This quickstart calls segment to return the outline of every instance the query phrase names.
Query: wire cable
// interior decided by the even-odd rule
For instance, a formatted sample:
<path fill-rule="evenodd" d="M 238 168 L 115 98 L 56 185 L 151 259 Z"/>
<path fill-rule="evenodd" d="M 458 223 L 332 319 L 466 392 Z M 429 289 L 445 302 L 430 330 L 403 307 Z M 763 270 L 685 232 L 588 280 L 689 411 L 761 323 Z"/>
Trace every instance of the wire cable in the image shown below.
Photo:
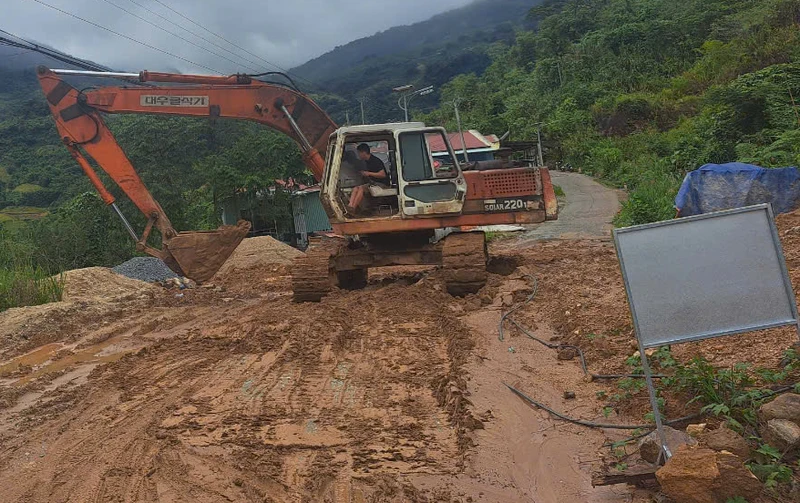
<path fill-rule="evenodd" d="M 282 72 L 269 71 L 271 72 L 266 72 L 255 74 L 248 74 L 247 76 L 254 78 L 271 75 L 276 75 L 281 76 L 287 80 L 290 84 L 289 87 L 298 92 L 302 92 L 300 90 L 292 78 L 288 75 Z M 270 82 L 270 83 L 276 83 L 274 84 L 287 85 L 282 83 Z M 264 82 L 269 82 L 267 81 L 261 81 Z"/>
<path fill-rule="evenodd" d="M 211 54 L 232 63 L 237 66 L 244 66 L 238 62 L 211 50 L 161 26 L 117 4 L 110 0 L 103 0 L 103 1 L 132 16 L 162 31 Z M 250 67 L 246 67 L 251 70 L 258 71 L 257 69 Z"/>
<path fill-rule="evenodd" d="M 504 341 L 504 325 L 507 320 L 529 338 L 551 349 L 559 350 L 564 349 L 573 349 L 579 357 L 581 367 L 585 375 L 595 379 L 645 378 L 643 374 L 596 374 L 589 372 L 583 350 L 578 346 L 567 344 L 556 344 L 545 341 L 533 335 L 527 327 L 525 327 L 512 318 L 510 316 L 532 301 L 536 296 L 538 292 L 539 279 L 531 275 L 523 275 L 523 278 L 530 279 L 533 283 L 532 292 L 525 300 L 514 307 L 507 312 L 501 317 L 498 328 L 498 340 Z M 652 378 L 662 378 L 667 376 L 656 374 Z"/>
<path fill-rule="evenodd" d="M 18 40 L 14 40 L 0 36 L 0 44 L 32 51 L 45 55 L 62 62 L 88 70 L 97 71 L 109 71 L 111 70 L 107 67 L 83 60 L 50 48 L 41 46 L 5 30 L 0 29 L 0 33 L 3 33 Z"/>
<path fill-rule="evenodd" d="M 207 38 L 194 32 L 175 22 L 163 17 L 160 13 L 154 11 L 148 7 L 134 0 L 127 0 L 130 2 L 155 16 L 168 22 L 173 25 L 213 46 L 226 52 L 246 62 L 258 67 L 259 63 L 255 62 L 236 53 L 223 46 L 222 46 Z M 259 71 L 256 67 L 248 67 L 255 71 Z"/>
<path fill-rule="evenodd" d="M 224 41 L 230 45 L 254 57 L 284 73 L 291 75 L 315 87 L 322 89 L 322 87 L 303 77 L 292 73 L 287 70 L 240 46 L 220 35 L 210 30 L 204 26 L 178 11 L 167 4 L 160 0 L 154 0 L 154 1 L 186 20 L 212 35 Z"/>
<path fill-rule="evenodd" d="M 571 423 L 589 427 L 600 428 L 630 430 L 634 430 L 646 428 L 653 428 L 653 424 L 637 424 L 639 425 L 601 423 L 579 419 L 572 418 L 561 413 L 531 398 L 521 391 L 508 384 L 503 382 L 504 385 L 525 401 L 561 419 Z M 669 425 L 676 424 L 702 416 L 701 412 L 680 418 L 667 421 L 663 423 Z"/>
<path fill-rule="evenodd" d="M 627 430 L 633 430 L 648 429 L 645 433 L 635 435 L 622 441 L 626 443 L 645 436 L 655 429 L 653 424 L 638 424 L 634 425 L 602 423 L 569 417 L 530 397 L 515 387 L 503 382 L 506 387 L 526 402 L 563 420 L 571 423 L 588 427 Z M 552 349 L 569 348 L 576 349 L 580 356 L 584 374 L 597 378 L 644 377 L 637 374 L 627 375 L 623 374 L 611 375 L 599 375 L 588 373 L 583 353 L 577 346 L 552 344 L 535 337 L 524 327 L 519 324 L 509 316 L 534 299 L 538 291 L 538 278 L 530 275 L 524 275 L 523 277 L 533 280 L 533 290 L 526 300 L 517 305 L 502 316 L 498 328 L 498 340 L 504 340 L 503 325 L 506 320 L 512 323 L 526 335 L 532 339 Z M 764 390 L 766 394 L 762 399 L 788 392 L 795 389 L 796 384 L 783 386 L 775 390 Z M 665 425 L 672 425 L 682 423 L 705 415 L 701 412 L 664 422 Z M 652 377 L 667 377 L 662 375 Z"/>
<path fill-rule="evenodd" d="M 42 0 L 31 0 L 49 8 L 93 26 L 148 48 L 199 67 L 206 69 L 219 75 L 223 75 L 223 73 L 205 65 L 193 61 L 139 40 L 106 27 L 55 6 L 47 3 Z"/>

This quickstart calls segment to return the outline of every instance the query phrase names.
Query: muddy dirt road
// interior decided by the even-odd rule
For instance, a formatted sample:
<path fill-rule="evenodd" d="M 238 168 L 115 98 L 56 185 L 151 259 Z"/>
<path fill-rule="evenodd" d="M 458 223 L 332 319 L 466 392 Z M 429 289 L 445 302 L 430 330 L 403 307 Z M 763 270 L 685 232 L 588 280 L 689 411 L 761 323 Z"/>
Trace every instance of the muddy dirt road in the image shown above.
<path fill-rule="evenodd" d="M 577 360 L 559 361 L 554 353 L 509 327 L 502 342 L 496 328 L 502 313 L 531 293 L 530 274 L 539 279 L 539 295 L 514 315 L 540 338 L 580 345 L 593 372 L 624 372 L 634 339 L 614 250 L 607 240 L 554 240 L 530 248 L 493 244 L 490 283 L 478 294 L 459 299 L 445 294 L 440 271 L 407 268 L 374 273 L 365 291 L 336 292 L 318 304 L 292 304 L 287 264 L 269 257 L 215 279 L 211 288 L 171 290 L 112 276 L 100 268 L 69 273 L 67 302 L 0 312 L 0 502 L 336 502 L 650 502 L 650 494 L 623 486 L 591 488 L 591 471 L 617 461 L 603 444 L 621 433 L 588 429 L 562 422 L 524 404 L 504 386 L 505 382 L 572 416 L 607 422 L 640 422 L 647 409 L 646 393 L 635 396 L 625 408 L 607 399 L 618 390 L 615 383 L 586 381 Z M 702 355 L 721 365 L 744 359 L 756 365 L 778 364 L 782 350 L 797 339 L 792 329 L 776 330 L 681 346 L 680 359 Z M 782 223 L 782 237 L 796 290 L 800 286 L 800 215 Z M 666 410 L 674 418 L 686 411 L 668 399 Z M 564 391 L 575 392 L 575 399 L 564 399 Z"/>
<path fill-rule="evenodd" d="M 108 288 L 90 278 L 102 270 L 82 272 L 80 288 L 100 293 L 56 304 L 0 313 L 0 482 L 5 502 L 163 501 L 167 502 L 266 501 L 280 502 L 457 501 L 623 501 L 634 497 L 627 488 L 592 490 L 589 480 L 606 436 L 558 423 L 525 405 L 504 387 L 503 382 L 517 385 L 570 410 L 594 419 L 600 414 L 592 389 L 574 362 L 559 362 L 550 351 L 518 337 L 499 342 L 496 329 L 502 310 L 531 290 L 520 274 L 537 264 L 519 255 L 520 268 L 506 276 L 491 274 L 490 283 L 480 294 L 459 300 L 446 294 L 438 271 L 403 271 L 375 275 L 365 291 L 335 293 L 318 304 L 292 304 L 285 267 L 262 267 L 243 277 L 221 278 L 217 289 L 167 290 L 129 281 Z M 567 386 L 580 396 L 568 404 L 560 397 Z M 542 321 L 541 333 L 555 333 Z"/>

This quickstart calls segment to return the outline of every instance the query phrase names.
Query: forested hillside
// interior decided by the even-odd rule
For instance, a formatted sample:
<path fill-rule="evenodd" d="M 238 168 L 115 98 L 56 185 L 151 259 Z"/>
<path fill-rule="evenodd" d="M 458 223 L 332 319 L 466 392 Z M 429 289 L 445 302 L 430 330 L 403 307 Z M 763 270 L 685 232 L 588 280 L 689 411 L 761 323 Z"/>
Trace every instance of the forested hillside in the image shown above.
<path fill-rule="evenodd" d="M 444 103 L 461 96 L 462 120 L 469 126 L 488 132 L 512 131 L 512 138 L 534 139 L 537 123 L 543 123 L 542 130 L 548 145 L 554 146 L 545 154 L 549 164 L 563 161 L 614 184 L 632 189 L 618 222 L 625 225 L 673 217 L 672 199 L 685 173 L 707 162 L 746 161 L 770 167 L 796 165 L 800 159 L 800 0 L 551 0 L 529 12 L 530 21 L 538 23 L 538 30 L 520 32 L 511 48 L 499 48 L 484 75 L 469 74 L 456 77 L 442 90 L 442 108 L 422 118 L 454 128 L 452 107 Z"/>
<path fill-rule="evenodd" d="M 433 85 L 437 88 L 459 74 L 473 72 L 480 75 L 491 62 L 489 52 L 493 44 L 508 44 L 513 42 L 516 30 L 533 26 L 525 16 L 530 9 L 542 0 L 478 0 L 468 5 L 436 16 L 428 20 L 410 25 L 395 27 L 341 46 L 292 70 L 296 74 L 308 80 L 299 82 L 319 94 L 318 100 L 335 120 L 343 122 L 348 111 L 352 122 L 360 121 L 359 99 L 365 99 L 366 115 L 369 122 L 395 121 L 402 119 L 402 113 L 397 106 L 397 96 L 391 93 L 393 87 L 410 83 L 420 86 Z M 438 90 L 431 96 L 415 98 L 414 107 L 420 110 L 432 109 L 437 103 Z M 369 23 L 369 20 L 354 20 L 353 23 Z"/>
<path fill-rule="evenodd" d="M 417 112 L 416 118 L 454 128 L 451 100 L 459 96 L 464 126 L 495 134 L 511 130 L 512 139 L 533 139 L 539 123 L 546 141 L 548 163 L 564 162 L 616 185 L 629 187 L 631 195 L 619 219 L 620 224 L 646 222 L 673 216 L 672 198 L 684 174 L 707 162 L 747 161 L 769 166 L 795 165 L 800 161 L 800 29 L 800 0 L 551 0 L 527 12 L 525 23 L 519 18 L 516 33 L 487 14 L 486 25 L 464 24 L 440 15 L 430 27 L 461 26 L 460 30 L 440 29 L 440 52 L 428 50 L 436 38 L 418 37 L 417 55 L 377 55 L 347 64 L 349 45 L 332 52 L 345 70 L 327 84 L 342 94 L 317 94 L 322 105 L 341 120 L 345 110 L 354 110 L 356 95 L 368 97 L 368 120 L 397 119 L 396 100 L 386 89 L 396 84 L 443 82 L 441 107 L 426 115 Z M 20 70 L 10 55 L 0 60 L 0 270 L 24 261 L 51 271 L 88 265 L 110 265 L 130 255 L 134 248 L 113 216 L 91 192 L 91 186 L 60 143 L 29 61 Z M 236 122 L 112 115 L 107 121 L 140 173 L 179 229 L 215 227 L 219 222 L 219 201 L 240 188 L 264 188 L 274 179 L 300 175 L 303 169 L 297 149 L 288 139 L 254 125 Z M 479 39 L 481 64 L 461 54 Z M 121 206 L 139 228 L 144 224 L 123 196 Z M 387 115 L 372 114 L 381 95 Z M 519 9 L 525 1 L 494 2 Z M 426 63 L 423 55 L 440 54 Z M 469 7 L 486 9 L 486 1 Z"/>

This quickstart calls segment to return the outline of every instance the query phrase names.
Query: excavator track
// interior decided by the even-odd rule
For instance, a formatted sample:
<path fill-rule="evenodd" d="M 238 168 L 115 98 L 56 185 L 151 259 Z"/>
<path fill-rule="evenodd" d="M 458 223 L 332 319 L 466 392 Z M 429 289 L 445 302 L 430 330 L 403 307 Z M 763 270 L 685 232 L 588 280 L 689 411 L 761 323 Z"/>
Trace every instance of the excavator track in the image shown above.
<path fill-rule="evenodd" d="M 333 268 L 332 260 L 344 245 L 339 239 L 319 238 L 312 238 L 305 255 L 297 258 L 293 263 L 292 278 L 293 300 L 297 302 L 318 302 L 331 291 L 335 283 L 335 272 Z"/>
<path fill-rule="evenodd" d="M 476 293 L 485 285 L 488 276 L 486 268 L 488 255 L 486 245 L 485 237 L 483 232 L 471 232 L 473 233 L 452 234 L 445 238 L 442 250 L 442 261 L 447 291 L 452 295 L 459 296 Z"/>

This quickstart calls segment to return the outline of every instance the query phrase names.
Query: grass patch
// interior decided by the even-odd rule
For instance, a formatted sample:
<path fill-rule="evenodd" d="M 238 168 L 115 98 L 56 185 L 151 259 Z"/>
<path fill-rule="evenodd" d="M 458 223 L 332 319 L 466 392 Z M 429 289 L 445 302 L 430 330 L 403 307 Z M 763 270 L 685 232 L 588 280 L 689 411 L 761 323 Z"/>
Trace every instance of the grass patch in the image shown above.
<path fill-rule="evenodd" d="M 562 187 L 557 185 L 553 185 L 555 195 L 558 197 L 563 197 L 565 196 L 565 192 L 563 191 Z"/>
<path fill-rule="evenodd" d="M 2 209 L 0 212 L 0 220 L 6 221 L 15 220 L 37 220 L 45 217 L 48 213 L 47 209 L 25 206 L 10 206 Z"/>
<path fill-rule="evenodd" d="M 485 239 L 487 243 L 498 241 L 505 239 L 514 238 L 515 232 L 488 231 L 485 234 Z"/>
<path fill-rule="evenodd" d="M 62 300 L 64 285 L 63 275 L 52 276 L 42 269 L 29 266 L 21 266 L 11 269 L 0 269 L 0 311 L 15 307 L 43 304 Z"/>
<path fill-rule="evenodd" d="M 26 184 L 21 184 L 14 188 L 13 192 L 26 194 L 30 193 L 34 193 L 43 190 L 43 187 L 35 184 L 25 183 Z"/>

